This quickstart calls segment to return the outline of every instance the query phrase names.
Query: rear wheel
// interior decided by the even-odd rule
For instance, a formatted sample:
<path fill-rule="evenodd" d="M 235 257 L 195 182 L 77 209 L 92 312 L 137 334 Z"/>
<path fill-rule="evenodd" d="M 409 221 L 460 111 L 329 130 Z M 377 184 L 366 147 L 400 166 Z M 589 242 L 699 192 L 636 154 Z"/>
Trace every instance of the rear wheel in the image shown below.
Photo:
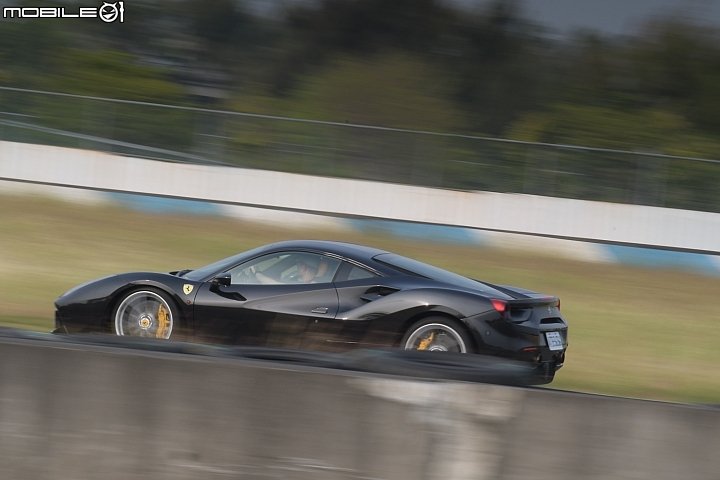
<path fill-rule="evenodd" d="M 447 352 L 466 353 L 473 352 L 471 340 L 463 327 L 456 321 L 442 317 L 428 317 L 412 325 L 405 334 L 401 342 L 401 348 L 408 350 L 432 351 Z"/>
<path fill-rule="evenodd" d="M 115 334 L 123 336 L 135 336 L 153 338 L 168 339 L 179 326 L 179 314 L 172 300 L 164 292 L 153 290 L 139 290 L 130 293 L 121 300 L 114 312 L 114 318 Z"/>

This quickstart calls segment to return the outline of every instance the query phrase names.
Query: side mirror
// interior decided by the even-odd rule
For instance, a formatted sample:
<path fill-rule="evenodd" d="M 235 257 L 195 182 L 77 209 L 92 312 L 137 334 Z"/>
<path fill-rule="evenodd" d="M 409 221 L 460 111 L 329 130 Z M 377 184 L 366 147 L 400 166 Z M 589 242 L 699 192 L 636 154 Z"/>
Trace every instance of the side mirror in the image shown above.
<path fill-rule="evenodd" d="M 219 274 L 217 276 L 212 279 L 211 283 L 216 286 L 229 286 L 231 283 L 231 274 L 227 272 Z"/>

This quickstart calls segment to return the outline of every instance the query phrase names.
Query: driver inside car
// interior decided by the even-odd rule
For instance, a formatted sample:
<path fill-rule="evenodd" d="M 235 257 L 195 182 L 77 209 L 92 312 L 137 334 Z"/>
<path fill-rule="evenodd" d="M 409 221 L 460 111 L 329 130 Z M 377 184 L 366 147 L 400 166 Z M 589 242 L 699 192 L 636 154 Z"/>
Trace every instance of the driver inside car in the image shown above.
<path fill-rule="evenodd" d="M 296 275 L 292 276 L 293 280 L 290 282 L 281 282 L 269 277 L 256 269 L 255 266 L 250 267 L 251 272 L 253 273 L 260 283 L 265 284 L 298 283 L 316 283 L 313 281 L 318 275 L 319 259 L 314 256 L 309 255 L 300 257 L 296 260 Z"/>
<path fill-rule="evenodd" d="M 308 257 L 308 259 L 299 260 L 296 264 L 297 266 L 298 277 L 302 283 L 315 283 L 314 280 L 318 273 L 318 263 L 314 257 Z"/>

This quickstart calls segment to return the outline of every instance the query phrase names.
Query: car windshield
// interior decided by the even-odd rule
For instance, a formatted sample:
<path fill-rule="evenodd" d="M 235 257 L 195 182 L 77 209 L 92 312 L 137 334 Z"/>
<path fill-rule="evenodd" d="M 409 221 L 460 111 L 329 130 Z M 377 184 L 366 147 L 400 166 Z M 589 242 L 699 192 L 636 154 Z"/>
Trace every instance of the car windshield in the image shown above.
<path fill-rule="evenodd" d="M 428 278 L 453 285 L 475 290 L 492 296 L 499 299 L 510 298 L 508 295 L 496 289 L 477 281 L 442 269 L 422 262 L 395 254 L 386 253 L 374 256 L 373 258 L 378 261 L 384 263 L 392 267 L 396 267 L 409 272 Z"/>
<path fill-rule="evenodd" d="M 265 249 L 267 247 L 262 247 L 244 252 L 218 261 L 195 270 L 189 272 L 182 276 L 184 278 L 195 281 L 199 281 L 215 273 L 221 272 L 254 256 Z"/>

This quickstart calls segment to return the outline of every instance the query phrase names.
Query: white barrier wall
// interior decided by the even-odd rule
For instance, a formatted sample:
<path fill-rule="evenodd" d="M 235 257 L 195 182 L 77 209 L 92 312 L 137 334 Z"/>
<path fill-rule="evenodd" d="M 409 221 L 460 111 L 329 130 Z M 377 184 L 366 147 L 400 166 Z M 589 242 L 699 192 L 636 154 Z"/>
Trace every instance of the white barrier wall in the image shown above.
<path fill-rule="evenodd" d="M 580 240 L 677 249 L 718 254 L 720 250 L 720 214 L 643 206 L 574 200 L 518 194 L 456 191 L 355 180 L 317 177 L 250 169 L 173 163 L 125 157 L 106 153 L 0 141 L 0 179 L 110 191 L 155 195 L 292 211 L 358 218 L 377 218 Z"/>

